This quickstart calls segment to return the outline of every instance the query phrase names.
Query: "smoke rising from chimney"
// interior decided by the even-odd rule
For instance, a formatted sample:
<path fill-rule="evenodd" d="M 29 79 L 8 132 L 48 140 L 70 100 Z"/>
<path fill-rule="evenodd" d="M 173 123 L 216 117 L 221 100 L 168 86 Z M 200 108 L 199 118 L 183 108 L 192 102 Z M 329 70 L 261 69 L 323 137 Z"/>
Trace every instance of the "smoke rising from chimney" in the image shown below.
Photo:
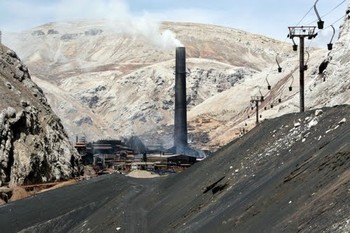
<path fill-rule="evenodd" d="M 105 0 L 101 1 L 87 0 L 64 0 L 59 2 L 56 8 L 56 20 L 58 21 L 90 19 L 104 19 L 112 32 L 123 34 L 144 37 L 158 49 L 173 49 L 176 47 L 182 46 L 182 44 L 176 37 L 175 33 L 169 30 L 162 31 L 160 28 L 160 22 L 157 22 L 151 15 L 146 12 L 141 15 L 142 16 L 134 15 L 130 11 L 126 1 L 120 0 Z"/>

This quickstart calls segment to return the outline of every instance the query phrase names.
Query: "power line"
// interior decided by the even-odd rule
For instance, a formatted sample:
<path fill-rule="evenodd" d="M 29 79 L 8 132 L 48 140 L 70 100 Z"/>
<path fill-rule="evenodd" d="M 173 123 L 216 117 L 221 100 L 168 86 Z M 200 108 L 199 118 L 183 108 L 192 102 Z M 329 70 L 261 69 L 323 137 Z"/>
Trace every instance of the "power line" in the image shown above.
<path fill-rule="evenodd" d="M 314 7 L 314 5 L 310 7 L 310 8 L 305 14 L 299 21 L 296 26 L 300 26 L 299 25 L 306 17 L 312 10 Z M 288 36 L 287 36 L 284 41 L 284 43 L 281 50 L 279 50 L 281 51 L 277 53 L 277 56 L 282 53 L 284 52 L 285 43 L 288 38 Z M 348 0 L 343 0 L 343 2 L 342 2 L 332 9 L 332 11 L 339 7 L 342 4 L 346 1 Z M 317 2 L 319 0 L 315 1 Z M 328 14 L 331 12 L 327 13 Z M 272 68 L 271 69 L 272 71 Z"/>
<path fill-rule="evenodd" d="M 326 14 L 322 15 L 322 18 L 328 15 L 332 12 L 334 11 L 346 2 L 349 0 L 343 0 L 334 7 L 329 11 Z M 339 18 L 330 24 L 330 25 L 323 29 L 323 30 L 327 29 L 331 27 L 334 27 L 332 26 L 340 21 L 340 20 L 345 18 L 346 17 L 346 13 L 345 15 Z M 298 24 L 308 15 L 312 9 L 313 7 L 310 8 L 310 9 L 305 15 L 302 19 L 302 20 L 300 20 Z M 311 43 L 312 45 L 313 40 L 310 40 L 310 42 L 308 46 L 307 47 L 307 52 L 311 47 Z M 312 24 L 318 21 L 316 20 L 308 24 Z M 317 33 L 318 33 L 322 30 L 318 30 Z M 316 4 L 318 1 L 318 0 L 314 3 Z"/>
<path fill-rule="evenodd" d="M 341 2 L 333 8 L 328 12 L 325 14 L 321 16 L 323 18 L 330 14 L 331 13 L 345 3 L 347 0 L 344 0 Z M 307 24 L 308 25 L 314 24 L 314 23 L 318 21 L 316 20 L 313 21 Z"/>
<path fill-rule="evenodd" d="M 335 10 L 339 7 L 348 0 L 344 0 L 341 2 L 335 7 L 329 11 L 329 12 L 322 16 L 323 17 L 327 16 L 329 14 Z"/>
<path fill-rule="evenodd" d="M 297 24 L 296 26 L 300 26 L 299 25 L 311 11 L 313 9 L 313 5 L 302 18 Z"/>
<path fill-rule="evenodd" d="M 331 23 L 328 27 L 324 28 L 326 29 L 330 27 L 332 26 L 330 25 L 333 25 L 340 21 L 340 20 L 345 18 L 346 16 L 347 15 L 343 15 L 343 16 L 339 18 L 335 21 Z"/>
<path fill-rule="evenodd" d="M 299 21 L 297 24 L 297 26 L 309 15 L 313 8 L 315 9 L 319 21 L 323 22 L 317 11 L 316 6 L 316 5 L 319 0 L 317 0 L 314 4 L 305 14 Z M 286 40 L 287 40 L 289 36 L 287 36 L 284 41 L 281 49 L 277 52 L 276 56 L 276 60 L 278 68 L 280 68 L 278 70 L 279 72 L 281 68 L 277 59 L 279 55 L 283 54 L 286 44 Z M 334 7 L 329 11 L 326 14 L 322 15 L 322 18 L 327 16 L 338 8 L 346 2 L 348 0 L 343 0 Z M 300 110 L 304 112 L 304 94 L 302 94 L 301 97 Z M 332 24 L 325 28 L 326 29 L 327 29 L 334 26 L 332 25 L 338 22 L 346 16 L 346 15 L 341 17 L 332 23 Z M 310 42 L 306 49 L 306 51 L 308 54 L 308 61 L 309 59 L 309 49 L 311 48 L 312 40 L 310 40 Z M 266 79 L 268 86 L 269 91 L 271 87 L 267 78 L 268 78 L 269 74 L 268 73 L 265 79 Z M 276 65 L 272 65 L 270 72 L 272 71 L 275 66 Z M 304 63 L 302 69 L 302 70 L 306 69 L 306 67 Z M 318 21 L 316 20 L 311 23 L 309 23 L 310 25 Z M 314 37 L 318 34 L 313 34 L 313 38 Z M 304 90 L 300 90 L 300 92 L 304 92 Z M 284 93 L 282 89 L 281 94 Z M 320 31 L 319 29 L 318 32 Z"/>
<path fill-rule="evenodd" d="M 344 15 L 333 22 L 328 26 L 325 28 L 321 30 L 317 30 L 317 34 L 318 33 L 323 30 L 326 30 L 332 27 L 334 27 L 334 23 L 335 24 L 346 17 L 346 14 Z M 307 48 L 307 50 L 309 50 L 311 46 L 313 40 L 310 40 L 310 42 Z"/>
<path fill-rule="evenodd" d="M 278 59 L 277 61 L 278 56 L 284 53 L 285 45 L 286 47 L 286 42 L 289 37 L 289 35 L 288 34 L 283 42 L 282 48 L 281 48 L 278 53 L 277 51 L 276 57 L 276 61 L 278 68 L 278 70 L 279 74 L 282 70 L 282 68 L 279 64 Z M 300 20 L 297 25 L 299 25 L 311 11 L 313 9 L 313 5 L 305 14 Z M 271 90 L 271 86 L 267 78 L 268 78 L 268 74 L 265 79 L 268 85 L 268 90 Z M 272 65 L 270 71 L 270 73 L 273 69 L 275 65 Z"/>

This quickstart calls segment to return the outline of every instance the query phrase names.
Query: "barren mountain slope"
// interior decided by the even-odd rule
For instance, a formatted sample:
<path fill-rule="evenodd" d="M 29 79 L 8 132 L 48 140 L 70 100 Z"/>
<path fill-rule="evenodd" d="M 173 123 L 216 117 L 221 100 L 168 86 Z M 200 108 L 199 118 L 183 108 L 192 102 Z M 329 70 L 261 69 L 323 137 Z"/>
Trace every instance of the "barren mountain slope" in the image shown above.
<path fill-rule="evenodd" d="M 132 34 L 119 31 L 117 25 L 112 28 L 101 22 L 69 22 L 48 24 L 23 33 L 10 35 L 8 43 L 18 51 L 27 63 L 35 81 L 39 84 L 47 95 L 50 104 L 62 120 L 71 138 L 78 134 L 85 134 L 88 140 L 94 140 L 101 137 L 116 137 L 138 135 L 148 144 L 161 144 L 165 147 L 170 147 L 172 143 L 174 98 L 174 44 L 167 46 L 161 45 L 162 37 L 168 29 L 176 33 L 177 38 L 186 46 L 188 59 L 188 109 L 190 110 L 210 97 L 229 89 L 236 84 L 267 67 L 271 67 L 275 62 L 276 53 L 281 50 L 283 43 L 275 40 L 237 30 L 215 26 L 186 23 L 162 23 L 161 28 L 162 33 L 154 38 L 147 38 L 136 33 Z M 190 141 L 198 146 L 208 142 L 209 134 L 196 133 L 190 135 Z M 281 54 L 281 60 L 286 56 Z"/>
<path fill-rule="evenodd" d="M 48 24 L 34 29 L 19 35 L 12 35 L 11 45 L 21 51 L 34 75 L 33 79 L 42 87 L 55 111 L 62 118 L 70 137 L 83 134 L 90 140 L 105 137 L 126 137 L 138 134 L 147 145 L 158 145 L 168 148 L 172 146 L 174 97 L 174 43 L 167 46 L 162 45 L 162 34 L 151 38 L 135 33 L 131 34 L 106 25 L 102 22 L 71 22 Z M 252 128 L 255 124 L 254 109 L 250 110 L 250 97 L 261 94 L 265 96 L 265 100 L 260 107 L 260 120 L 298 111 L 299 99 L 299 71 L 298 52 L 292 51 L 292 46 L 262 36 L 251 34 L 238 30 L 208 25 L 166 22 L 161 25 L 162 33 L 169 28 L 187 48 L 188 68 L 187 85 L 189 120 L 189 141 L 192 146 L 203 149 L 215 150 L 240 135 L 242 131 Z M 305 77 L 306 109 L 349 103 L 347 72 L 349 47 L 349 21 L 347 17 L 341 29 L 340 38 L 330 53 L 326 50 L 306 48 L 309 54 L 306 60 L 308 67 Z M 326 70 L 319 74 L 319 66 L 325 59 L 330 61 Z M 281 74 L 277 72 L 276 56 L 283 70 Z M 266 89 L 269 83 L 273 89 Z"/>
<path fill-rule="evenodd" d="M 78 160 L 78 155 L 76 151 L 70 143 L 67 135 L 64 130 L 60 120 L 52 111 L 42 91 L 31 79 L 26 66 L 20 61 L 15 52 L 0 44 L 0 91 L 2 95 L 0 103 L 0 186 L 26 183 L 26 184 L 56 180 L 65 179 L 70 177 L 78 172 L 78 168 L 76 163 Z"/>
<path fill-rule="evenodd" d="M 226 144 L 239 135 L 242 129 L 249 129 L 255 126 L 255 109 L 251 109 L 250 100 L 251 96 L 260 95 L 259 89 L 266 99 L 260 106 L 259 118 L 261 116 L 260 120 L 276 117 L 287 113 L 299 111 L 299 103 L 300 99 L 299 90 L 299 61 L 297 57 L 292 57 L 281 62 L 282 73 L 277 73 L 277 64 L 254 75 L 250 79 L 245 79 L 239 84 L 219 94 L 209 98 L 199 105 L 191 109 L 190 116 L 197 132 L 201 132 L 205 131 L 209 132 L 209 139 L 211 147 L 219 147 Z M 326 106 L 331 106 L 343 104 L 350 104 L 350 82 L 348 75 L 350 68 L 349 58 L 350 56 L 350 11 L 347 12 L 344 22 L 340 29 L 340 35 L 338 40 L 333 46 L 333 51 L 321 50 L 309 51 L 309 55 L 305 54 L 306 63 L 308 68 L 305 72 L 305 109 L 311 109 Z M 289 54 L 298 53 L 292 51 L 292 46 L 287 46 L 282 50 Z M 326 65 L 324 70 L 320 73 L 319 69 L 322 63 Z M 271 90 L 267 90 L 268 83 L 272 86 Z M 204 123 L 197 120 L 200 118 L 205 119 Z M 292 87 L 292 91 L 289 91 L 289 87 Z"/>

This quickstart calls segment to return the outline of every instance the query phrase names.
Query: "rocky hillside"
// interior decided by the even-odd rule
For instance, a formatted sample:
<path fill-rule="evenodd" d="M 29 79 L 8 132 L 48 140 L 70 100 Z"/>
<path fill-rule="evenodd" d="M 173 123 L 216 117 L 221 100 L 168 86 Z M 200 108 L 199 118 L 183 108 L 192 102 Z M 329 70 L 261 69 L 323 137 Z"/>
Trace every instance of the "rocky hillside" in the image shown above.
<path fill-rule="evenodd" d="M 18 51 L 27 63 L 33 78 L 44 91 L 50 104 L 61 119 L 71 138 L 83 134 L 90 140 L 105 137 L 117 137 L 139 135 L 147 145 L 160 144 L 165 147 L 171 147 L 173 134 L 174 86 L 174 45 L 166 49 L 143 36 L 118 32 L 117 28 L 112 28 L 101 22 L 70 22 L 47 24 L 23 33 L 10 35 L 5 41 Z M 275 64 L 276 53 L 280 51 L 284 44 L 275 40 L 233 29 L 207 25 L 184 23 L 167 23 L 162 24 L 160 30 L 162 36 L 169 30 L 176 34 L 177 39 L 186 46 L 188 61 L 188 111 L 199 105 L 209 98 L 225 92 L 246 79 L 250 79 L 258 72 Z M 194 131 L 190 136 L 191 143 L 199 146 L 208 143 L 212 137 L 208 127 L 204 132 Z M 204 115 L 192 117 L 193 122 L 214 121 L 220 123 L 212 117 L 208 118 Z M 225 104 L 235 103 L 235 97 L 231 96 L 231 100 Z M 227 110 L 222 109 L 216 113 L 221 114 Z M 280 60 L 288 55 L 282 53 Z"/>
<path fill-rule="evenodd" d="M 190 113 L 192 119 L 197 119 L 201 116 L 205 116 L 215 122 L 219 122 L 219 124 L 202 124 L 199 130 L 210 130 L 211 140 L 211 145 L 218 147 L 232 141 L 232 135 L 238 135 L 243 128 L 252 128 L 255 124 L 255 109 L 251 110 L 249 104 L 250 96 L 260 95 L 259 89 L 265 97 L 265 101 L 261 104 L 260 109 L 261 120 L 272 118 L 288 113 L 299 111 L 299 60 L 294 56 L 293 58 L 284 59 L 281 63 L 283 70 L 282 74 L 277 72 L 277 65 L 254 75 L 251 79 L 244 79 L 241 84 L 233 87 L 224 92 L 210 98 L 201 104 L 192 109 Z M 345 104 L 350 104 L 350 81 L 348 77 L 349 70 L 350 42 L 350 10 L 348 10 L 344 18 L 344 22 L 340 28 L 340 33 L 338 41 L 334 44 L 332 51 L 325 50 L 309 51 L 309 57 L 306 53 L 306 63 L 308 67 L 305 74 L 305 105 L 306 109 L 310 109 Z M 292 46 L 288 46 L 283 49 L 290 54 L 297 53 L 292 51 Z M 321 64 L 325 64 L 325 69 L 320 73 L 319 69 Z M 267 89 L 268 83 L 272 86 L 271 91 Z M 230 101 L 234 95 L 235 102 Z M 312 43 L 306 39 L 307 44 Z M 289 87 L 292 87 L 292 91 L 289 91 Z"/>
<path fill-rule="evenodd" d="M 148 145 L 171 148 L 173 140 L 174 77 L 174 46 L 179 43 L 170 43 L 169 47 L 161 43 L 170 30 L 176 37 L 166 37 L 180 42 L 187 48 L 188 66 L 187 84 L 189 127 L 189 142 L 193 148 L 216 150 L 241 134 L 255 126 L 254 111 L 250 105 L 250 96 L 265 95 L 265 100 L 260 107 L 261 120 L 272 118 L 288 113 L 299 111 L 299 70 L 298 52 L 294 52 L 291 45 L 268 38 L 233 29 L 209 25 L 186 23 L 163 23 L 160 28 L 160 32 L 154 32 L 152 38 L 135 33 L 126 33 L 117 26 L 111 27 L 102 22 L 82 22 L 53 23 L 44 25 L 19 34 L 5 35 L 5 41 L 18 51 L 24 59 L 33 75 L 33 79 L 44 91 L 50 104 L 61 119 L 68 132 L 69 137 L 73 139 L 77 135 L 85 135 L 88 140 L 110 137 L 116 138 L 138 135 Z M 325 49 L 311 49 L 312 41 L 307 41 L 307 67 L 305 82 L 306 109 L 350 103 L 349 81 L 346 77 L 348 72 L 349 34 L 349 15 L 346 16 L 341 30 L 340 37 L 331 53 Z M 319 67 L 324 61 L 329 66 L 319 75 Z M 283 70 L 281 74 L 277 72 L 276 57 Z M 269 91 L 267 85 L 273 87 Z"/>
<path fill-rule="evenodd" d="M 64 130 L 60 120 L 51 109 L 42 90 L 31 80 L 27 66 L 22 63 L 15 52 L 4 46 L 0 45 L 0 91 L 2 95 L 0 103 L 0 186 L 19 184 L 26 184 L 65 179 L 77 174 L 78 170 L 76 162 L 79 160 L 77 153 L 70 143 L 67 135 Z"/>

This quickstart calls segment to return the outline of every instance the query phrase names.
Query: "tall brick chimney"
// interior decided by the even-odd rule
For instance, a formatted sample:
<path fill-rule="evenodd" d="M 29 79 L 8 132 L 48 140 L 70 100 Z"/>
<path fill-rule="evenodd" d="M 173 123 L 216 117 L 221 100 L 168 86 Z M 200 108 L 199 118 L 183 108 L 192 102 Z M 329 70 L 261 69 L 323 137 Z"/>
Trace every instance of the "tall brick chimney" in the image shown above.
<path fill-rule="evenodd" d="M 176 47 L 175 82 L 175 104 L 174 141 L 174 146 L 177 154 L 184 154 L 188 148 L 187 135 L 187 113 L 186 90 L 186 54 L 185 47 Z"/>

